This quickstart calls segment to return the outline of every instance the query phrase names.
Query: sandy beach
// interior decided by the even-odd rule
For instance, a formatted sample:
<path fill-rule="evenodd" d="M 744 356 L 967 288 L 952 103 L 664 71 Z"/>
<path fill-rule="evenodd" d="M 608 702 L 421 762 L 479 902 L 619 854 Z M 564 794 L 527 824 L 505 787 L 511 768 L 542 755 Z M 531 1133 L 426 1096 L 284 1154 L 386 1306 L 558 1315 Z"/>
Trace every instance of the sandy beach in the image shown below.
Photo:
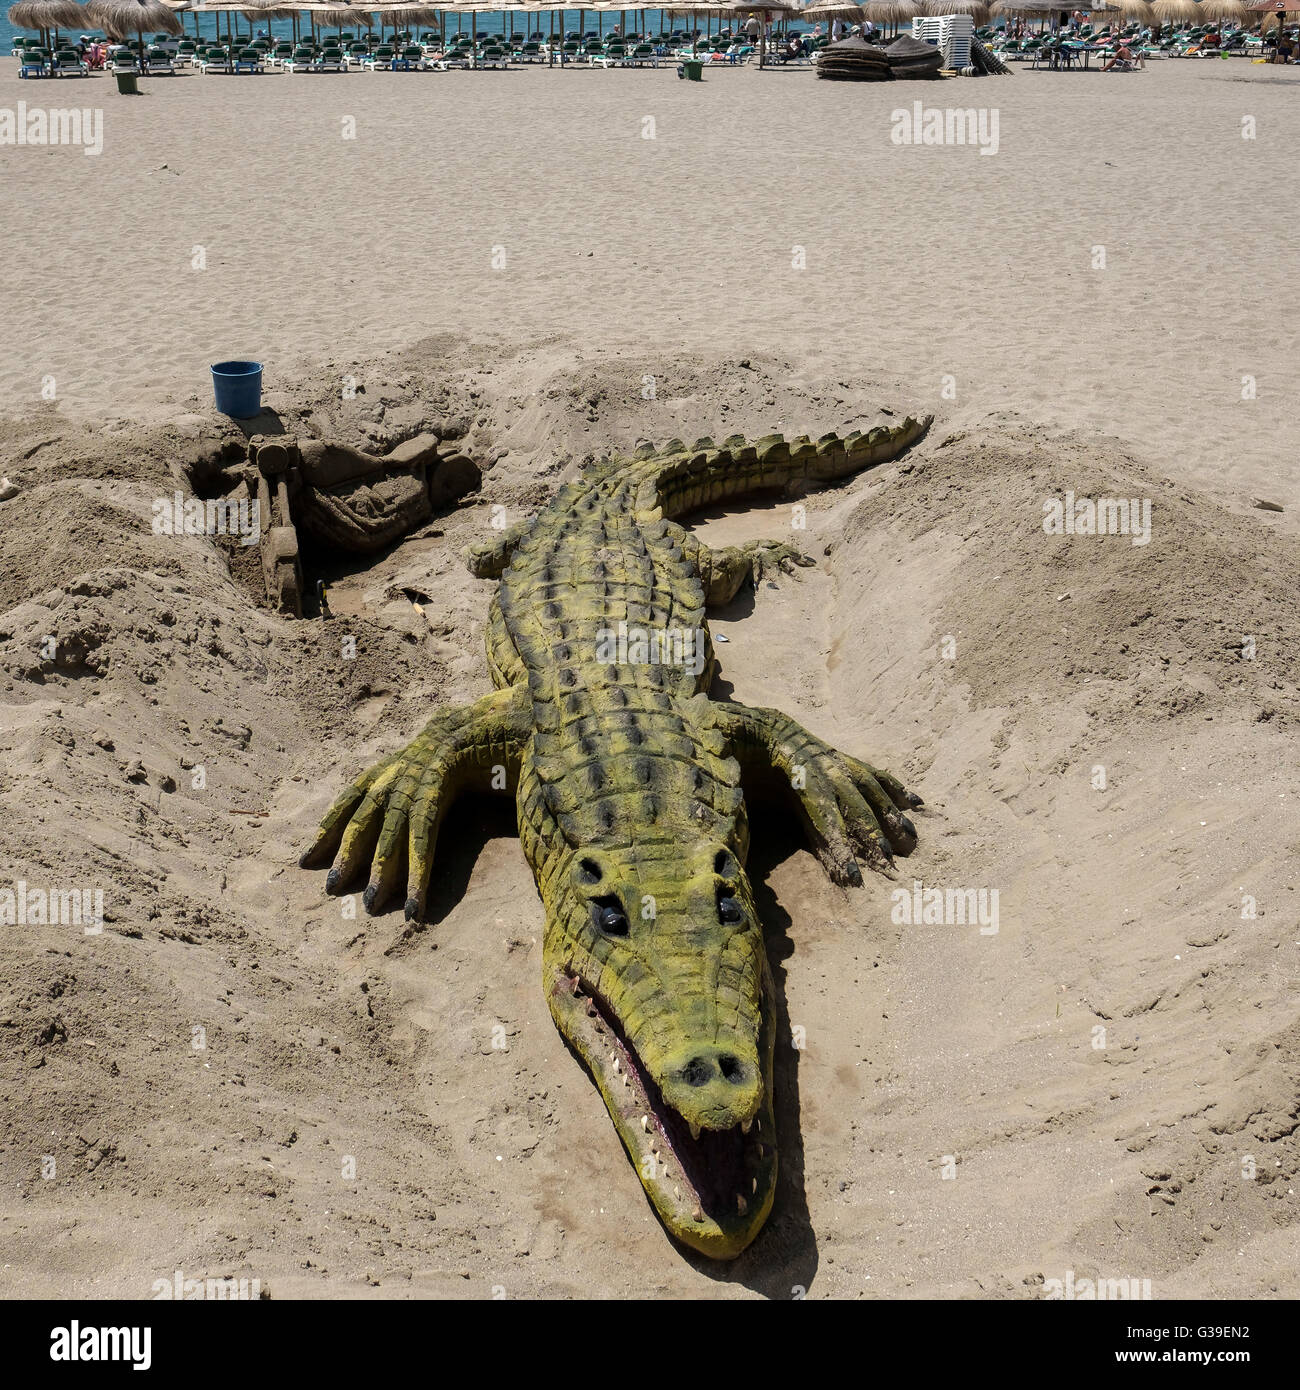
<path fill-rule="evenodd" d="M 1300 70 L 1229 61 L 1150 63 L 1148 70 L 867 85 L 818 82 L 810 72 L 551 71 L 156 78 L 129 100 L 109 80 L 24 83 L 3 59 L 0 102 L 103 107 L 103 149 L 1 147 L 0 244 L 11 272 L 0 358 L 0 471 L 18 491 L 0 506 L 0 880 L 102 884 L 107 905 L 102 935 L 37 925 L 0 928 L 0 1296 L 144 1297 L 174 1273 L 255 1278 L 270 1297 L 620 1297 L 1036 1298 L 1065 1274 L 1150 1280 L 1157 1299 L 1298 1296 L 1300 840 L 1300 509 L 1290 273 Z M 495 505 L 534 510 L 588 458 L 647 440 L 864 429 L 881 408 L 936 417 L 908 456 L 810 499 L 804 546 L 817 566 L 738 598 L 712 622 L 735 699 L 784 709 L 829 742 L 892 769 L 926 797 L 916 854 L 855 890 L 829 885 L 787 811 L 753 811 L 752 873 L 779 993 L 778 1103 L 783 1171 L 768 1229 L 733 1265 L 682 1254 L 650 1210 L 597 1092 L 554 1028 L 539 983 L 543 912 L 507 806 L 471 803 L 451 831 L 425 922 L 343 914 L 297 857 L 344 780 L 413 737 L 436 707 L 490 690 L 482 642 L 492 589 L 460 564 Z M 208 364 L 244 355 L 266 363 L 265 404 L 286 431 L 383 451 L 428 430 L 452 440 L 484 469 L 482 489 L 381 557 L 322 570 L 359 656 L 340 661 L 336 627 L 271 611 L 252 563 L 206 538 L 152 535 L 150 505 L 241 453 L 246 432 L 213 411 Z M 996 886 L 999 930 L 896 922 L 891 893 L 916 881 Z M 894 144 L 892 113 L 913 104 L 997 110 L 997 151 Z M 1150 500 L 1150 541 L 1046 534 L 1044 502 L 1067 495 Z M 789 535 L 788 507 L 710 512 L 693 529 L 713 545 Z"/>

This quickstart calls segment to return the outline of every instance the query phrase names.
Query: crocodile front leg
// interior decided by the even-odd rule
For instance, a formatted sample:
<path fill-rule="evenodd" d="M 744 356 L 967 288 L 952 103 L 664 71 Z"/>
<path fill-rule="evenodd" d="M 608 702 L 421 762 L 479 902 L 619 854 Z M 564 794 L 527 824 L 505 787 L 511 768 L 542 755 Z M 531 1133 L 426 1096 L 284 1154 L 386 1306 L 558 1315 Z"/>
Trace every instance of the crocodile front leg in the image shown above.
<path fill-rule="evenodd" d="M 369 913 L 380 911 L 392 896 L 405 864 L 408 880 L 405 916 L 414 919 L 423 911 L 440 823 L 454 798 L 469 786 L 514 794 L 523 750 L 531 736 L 530 707 L 525 687 L 510 687 L 467 705 L 440 711 L 403 751 L 369 768 L 340 795 L 325 816 L 315 840 L 300 861 L 304 868 L 320 867 L 334 861 L 326 882 L 327 893 L 342 893 L 369 860 L 372 871 L 362 899 Z"/>
<path fill-rule="evenodd" d="M 788 716 L 776 709 L 748 708 L 728 701 L 713 704 L 716 722 L 740 763 L 779 774 L 790 786 L 816 854 L 831 878 L 838 883 L 861 884 L 862 876 L 854 850 L 878 867 L 887 867 L 895 854 L 909 854 L 916 844 L 916 829 L 905 812 L 923 804 L 920 797 L 908 792 L 895 776 L 830 747 Z"/>

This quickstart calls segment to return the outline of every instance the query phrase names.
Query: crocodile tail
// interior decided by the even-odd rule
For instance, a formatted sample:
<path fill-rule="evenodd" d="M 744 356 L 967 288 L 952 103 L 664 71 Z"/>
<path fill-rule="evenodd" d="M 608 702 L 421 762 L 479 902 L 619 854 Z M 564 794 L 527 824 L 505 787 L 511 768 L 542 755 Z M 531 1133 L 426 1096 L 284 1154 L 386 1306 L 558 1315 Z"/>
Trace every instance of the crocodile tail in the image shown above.
<path fill-rule="evenodd" d="M 897 457 L 925 434 L 933 417 L 907 417 L 898 423 L 842 435 L 828 434 L 815 441 L 804 435 L 790 441 L 775 433 L 749 442 L 742 436 L 731 436 L 719 446 L 706 437 L 689 446 L 677 438 L 658 448 L 643 446 L 623 467 L 640 478 L 636 502 L 640 510 L 661 509 L 664 516 L 677 516 L 725 500 L 772 491 L 782 492 L 847 477 Z"/>

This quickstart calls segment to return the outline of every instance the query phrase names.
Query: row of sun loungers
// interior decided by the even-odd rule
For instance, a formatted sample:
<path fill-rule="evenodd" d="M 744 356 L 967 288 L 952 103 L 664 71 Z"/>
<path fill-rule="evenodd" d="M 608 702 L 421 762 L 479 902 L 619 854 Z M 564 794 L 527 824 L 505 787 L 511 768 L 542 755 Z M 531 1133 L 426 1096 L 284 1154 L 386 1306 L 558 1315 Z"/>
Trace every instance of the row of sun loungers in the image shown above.
<path fill-rule="evenodd" d="M 168 75 L 190 66 L 202 74 L 255 74 L 278 70 L 287 73 L 342 73 L 352 71 L 411 71 L 506 68 L 511 62 L 602 67 L 659 67 L 660 51 L 649 41 L 630 42 L 570 39 L 552 44 L 536 39 L 525 40 L 457 38 L 445 47 L 431 34 L 424 41 L 399 44 L 353 42 L 299 43 L 256 41 L 232 46 L 183 41 L 172 50 L 156 44 L 147 48 L 142 69 L 138 49 L 124 45 L 110 50 L 105 67 L 110 72 Z M 18 50 L 21 77 L 90 76 L 90 69 L 74 49 L 53 54 L 35 47 Z"/>
<path fill-rule="evenodd" d="M 24 50 L 20 60 L 19 79 L 27 79 L 51 77 L 90 77 L 90 70 L 75 50 L 60 50 L 51 55 L 48 51 L 37 49 Z"/>
<path fill-rule="evenodd" d="M 655 43 L 645 39 L 570 34 L 553 42 L 532 38 L 455 36 L 445 44 L 432 32 L 409 42 L 386 43 L 345 37 L 318 42 L 237 41 L 232 45 L 186 40 L 165 46 L 157 42 L 147 48 L 142 69 L 138 49 L 124 45 L 109 50 L 107 71 L 162 76 L 190 67 L 204 75 L 239 75 L 281 71 L 289 74 L 364 71 L 413 71 L 504 68 L 513 63 L 600 68 L 660 66 L 661 61 L 696 57 L 711 65 L 748 63 L 758 51 L 742 37 L 718 36 L 693 42 L 687 34 L 674 34 Z M 54 55 L 33 47 L 20 50 L 22 77 L 88 76 L 91 70 L 74 50 L 62 50 Z M 768 61 L 777 62 L 785 55 L 773 50 Z"/>
<path fill-rule="evenodd" d="M 1196 26 L 1178 32 L 1162 31 L 1158 38 L 1140 39 L 1141 26 L 1131 24 L 1122 28 L 1084 26 L 1072 36 L 1087 42 L 1112 45 L 1121 40 L 1146 60 L 1170 57 L 1215 56 L 1226 54 L 1257 56 L 1272 46 L 1259 37 L 1242 30 L 1224 32 L 1220 37 L 1216 25 Z M 1046 53 L 1050 53 L 1051 36 L 1029 35 L 1020 40 L 999 35 L 995 30 L 976 30 L 977 37 L 990 44 L 1003 61 L 1025 61 L 1036 67 L 1044 62 Z M 1212 45 L 1202 44 L 1205 36 L 1213 34 Z"/>

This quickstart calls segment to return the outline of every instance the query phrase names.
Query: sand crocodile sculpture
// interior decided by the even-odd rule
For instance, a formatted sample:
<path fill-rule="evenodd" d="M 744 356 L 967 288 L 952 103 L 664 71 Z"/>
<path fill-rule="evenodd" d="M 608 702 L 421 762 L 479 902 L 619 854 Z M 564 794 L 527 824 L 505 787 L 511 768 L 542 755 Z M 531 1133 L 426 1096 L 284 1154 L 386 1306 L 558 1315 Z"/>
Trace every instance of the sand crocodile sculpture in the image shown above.
<path fill-rule="evenodd" d="M 843 437 L 679 442 L 601 460 L 559 490 L 547 509 L 466 553 L 473 574 L 500 579 L 485 638 L 494 692 L 468 705 L 440 710 L 407 748 L 367 770 L 334 802 L 301 863 L 330 869 L 326 891 L 344 893 L 371 866 L 363 904 L 375 913 L 396 897 L 405 873 L 407 919 L 422 914 L 440 825 L 459 792 L 497 784 L 515 796 L 520 839 L 544 905 L 543 983 L 554 1022 L 593 1076 L 654 1208 L 672 1236 L 713 1258 L 734 1258 L 754 1239 L 772 1207 L 778 1160 L 772 1086 L 775 1015 L 772 979 L 746 870 L 748 828 L 743 788 L 750 778 L 780 777 L 825 869 L 837 884 L 861 884 L 859 858 L 879 869 L 916 845 L 907 811 L 921 803 L 893 775 L 830 747 L 781 712 L 708 697 L 716 666 L 705 609 L 728 602 L 748 579 L 813 563 L 788 544 L 768 540 L 712 550 L 673 520 L 703 506 L 760 493 L 796 494 L 894 458 L 921 437 L 931 421 L 909 419 Z"/>

